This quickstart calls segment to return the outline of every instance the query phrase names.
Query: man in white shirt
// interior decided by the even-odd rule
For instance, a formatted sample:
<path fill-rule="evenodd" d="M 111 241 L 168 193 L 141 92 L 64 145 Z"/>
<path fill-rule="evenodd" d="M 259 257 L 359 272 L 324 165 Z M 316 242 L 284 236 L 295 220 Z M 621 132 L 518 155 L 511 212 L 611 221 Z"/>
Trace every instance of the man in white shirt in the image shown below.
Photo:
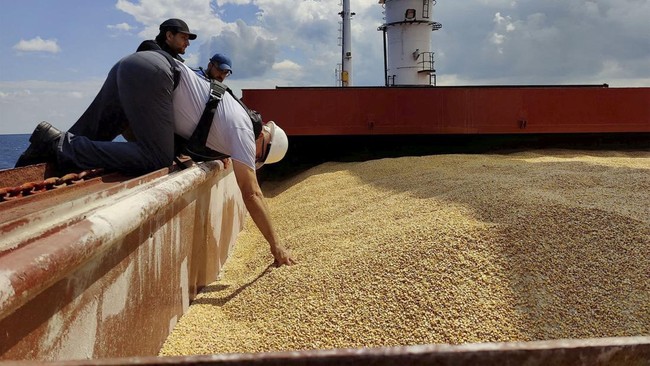
<path fill-rule="evenodd" d="M 246 110 L 226 91 L 219 103 L 215 112 L 206 145 L 213 150 L 229 155 L 232 161 L 233 170 L 245 204 L 253 220 L 271 246 L 271 251 L 275 259 L 276 265 L 293 264 L 294 262 L 282 245 L 272 225 L 265 200 L 257 179 L 255 170 L 265 163 L 273 163 L 282 159 L 286 153 L 288 145 L 287 137 L 283 130 L 271 121 L 265 124 L 259 137 L 255 140 L 252 122 Z M 173 94 L 175 133 L 188 140 L 196 128 L 210 95 L 210 82 L 182 63 L 177 62 L 181 73 L 179 83 Z"/>

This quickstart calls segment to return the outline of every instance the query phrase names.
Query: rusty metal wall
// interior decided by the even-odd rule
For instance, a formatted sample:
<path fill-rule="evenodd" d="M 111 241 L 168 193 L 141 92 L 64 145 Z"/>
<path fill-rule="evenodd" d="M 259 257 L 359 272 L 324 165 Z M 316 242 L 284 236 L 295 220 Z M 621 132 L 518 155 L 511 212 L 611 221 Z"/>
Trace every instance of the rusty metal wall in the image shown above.
<path fill-rule="evenodd" d="M 331 135 L 386 135 L 409 134 L 508 134 L 650 132 L 650 88 L 610 88 L 602 86 L 505 86 L 501 87 L 366 87 L 336 88 L 316 87 L 243 90 L 243 99 L 247 105 L 259 111 L 266 120 L 275 120 L 290 136 Z"/>
<path fill-rule="evenodd" d="M 246 213 L 232 170 L 223 170 L 220 162 L 211 162 L 169 173 L 166 169 L 133 179 L 98 178 L 79 187 L 70 187 L 25 198 L 19 203 L 15 201 L 0 203 L 0 360 L 62 360 L 156 355 L 171 330 L 201 287 L 215 280 L 244 221 Z"/>
<path fill-rule="evenodd" d="M 528 342 L 467 344 L 461 345 L 421 345 L 397 347 L 354 349 L 311 350 L 294 352 L 206 355 L 170 357 L 142 357 L 52 362 L 45 363 L 51 366 L 76 366 L 85 365 L 102 366 L 125 365 L 200 365 L 243 366 L 247 365 L 270 366 L 345 365 L 350 366 L 363 365 L 386 366 L 401 365 L 406 366 L 423 365 L 488 366 L 521 365 L 594 366 L 644 366 L 650 364 L 650 337 L 622 337 L 578 340 L 560 340 Z M 25 366 L 31 364 L 21 362 L 13 364 Z"/>

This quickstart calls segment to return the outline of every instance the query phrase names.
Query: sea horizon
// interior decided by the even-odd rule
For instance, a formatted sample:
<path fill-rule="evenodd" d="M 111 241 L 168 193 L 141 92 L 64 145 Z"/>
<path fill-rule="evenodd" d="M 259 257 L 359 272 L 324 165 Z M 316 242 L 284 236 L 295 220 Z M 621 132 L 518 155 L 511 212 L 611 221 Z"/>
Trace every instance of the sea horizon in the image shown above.
<path fill-rule="evenodd" d="M 0 134 L 0 170 L 4 170 L 13 168 L 17 160 L 22 153 L 29 145 L 29 138 L 31 134 L 27 133 L 28 134 Z"/>
<path fill-rule="evenodd" d="M 13 169 L 19 157 L 29 145 L 29 140 L 31 133 L 25 134 L 0 134 L 0 170 Z M 126 142 L 126 140 L 120 135 L 113 140 L 116 142 Z"/>

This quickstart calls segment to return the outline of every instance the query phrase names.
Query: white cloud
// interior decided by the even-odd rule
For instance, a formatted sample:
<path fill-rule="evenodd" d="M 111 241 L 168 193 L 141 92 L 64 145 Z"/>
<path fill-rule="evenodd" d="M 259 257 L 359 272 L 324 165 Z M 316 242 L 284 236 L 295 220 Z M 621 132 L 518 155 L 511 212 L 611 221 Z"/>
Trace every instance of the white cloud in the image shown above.
<path fill-rule="evenodd" d="M 223 5 L 227 4 L 244 5 L 248 4 L 252 2 L 252 0 L 220 0 L 219 3 L 219 4 Z"/>
<path fill-rule="evenodd" d="M 57 53 L 61 51 L 61 49 L 58 45 L 56 39 L 44 40 L 40 36 L 29 40 L 25 40 L 21 39 L 17 44 L 13 46 L 13 49 L 22 52 L 42 52 Z"/>
<path fill-rule="evenodd" d="M 441 17 L 444 25 L 442 30 L 433 34 L 433 42 L 438 58 L 436 63 L 439 83 L 448 75 L 454 75 L 463 80 L 498 80 L 506 84 L 555 84 L 604 82 L 612 84 L 636 78 L 646 79 L 650 72 L 650 50 L 646 36 L 650 33 L 650 23 L 646 21 L 650 16 L 650 2 L 644 1 L 615 2 L 611 0 L 597 1 L 582 0 L 567 2 L 523 2 L 513 3 L 469 0 L 469 3 L 451 2 L 438 2 L 436 14 Z M 602 66 L 605 60 L 616 61 L 620 67 L 616 68 Z"/>
<path fill-rule="evenodd" d="M 495 33 L 494 32 L 491 38 L 491 42 L 497 45 L 503 44 L 505 39 L 505 36 L 501 34 Z"/>
<path fill-rule="evenodd" d="M 127 23 L 118 23 L 120 24 L 111 25 L 107 25 L 107 28 L 111 30 L 113 30 L 127 32 L 135 28 L 131 26 Z"/>
<path fill-rule="evenodd" d="M 304 71 L 302 67 L 298 64 L 290 60 L 283 60 L 272 65 L 272 74 L 282 79 L 282 85 L 299 85 L 301 81 L 304 77 Z"/>
<path fill-rule="evenodd" d="M 65 130 L 69 129 L 80 116 L 94 98 L 102 84 L 104 80 L 91 80 L 80 82 L 48 82 L 32 80 L 13 82 L 0 81 L 0 110 L 4 111 L 0 122 L 0 132 L 5 133 L 27 133 L 33 130 L 37 122 L 45 120 L 59 128 Z"/>
<path fill-rule="evenodd" d="M 503 17 L 500 12 L 497 12 L 494 17 L 494 22 L 499 25 L 504 24 L 509 22 L 509 19 L 507 17 Z"/>
<path fill-rule="evenodd" d="M 0 99 L 8 99 L 12 98 L 12 99 L 24 97 L 31 95 L 31 90 L 27 89 L 22 89 L 24 90 L 17 90 L 13 91 L 5 92 L 0 91 Z"/>
<path fill-rule="evenodd" d="M 617 80 L 643 79 L 650 72 L 647 36 L 650 32 L 650 1 L 582 0 L 571 1 L 527 2 L 508 0 L 469 0 L 465 1 L 438 1 L 432 12 L 435 21 L 443 22 L 443 29 L 431 33 L 432 49 L 435 53 L 439 83 L 448 77 L 452 80 L 503 80 L 510 84 L 535 83 L 562 83 L 566 80 L 590 80 L 597 76 L 616 75 Z M 341 57 L 338 36 L 341 6 L 338 1 L 310 0 L 293 1 L 285 0 L 116 0 L 116 8 L 132 16 L 142 38 L 153 38 L 158 31 L 159 24 L 167 18 L 178 17 L 185 20 L 198 37 L 187 50 L 186 63 L 191 66 L 203 66 L 214 52 L 226 53 L 233 59 L 235 72 L 229 84 L 250 78 L 256 80 L 285 80 L 288 85 L 334 85 L 333 72 Z M 374 0 L 351 0 L 353 39 L 353 85 L 383 85 L 383 47 L 381 34 L 376 28 L 383 23 L 383 7 Z M 251 22 L 227 22 L 220 18 L 226 4 L 230 6 L 244 5 L 258 9 L 256 20 Z M 286 73 L 285 62 L 301 66 L 301 72 Z M 606 60 L 618 67 L 603 66 Z"/>
<path fill-rule="evenodd" d="M 185 62 L 185 64 L 189 65 L 192 67 L 199 67 L 197 66 L 207 67 L 207 60 L 209 59 L 203 59 L 198 53 L 194 53 L 186 52 L 182 57 L 184 58 Z"/>
<path fill-rule="evenodd" d="M 228 83 L 247 78 L 278 80 L 286 80 L 282 85 L 334 85 L 333 72 L 341 57 L 341 51 L 338 45 L 338 29 L 340 6 L 336 1 L 307 0 L 298 2 L 282 0 L 228 0 L 215 3 L 202 0 L 188 0 L 186 5 L 180 6 L 180 2 L 169 0 L 143 0 L 139 2 L 128 0 L 117 0 L 117 8 L 131 15 L 146 28 L 140 35 L 144 38 L 153 38 L 157 33 L 160 22 L 169 17 L 178 17 L 186 21 L 192 31 L 198 34 L 184 56 L 187 64 L 193 67 L 204 65 L 209 57 L 216 52 L 225 53 L 233 60 L 234 73 Z M 352 21 L 354 62 L 361 66 L 355 72 L 361 79 L 370 77 L 370 81 L 361 82 L 367 85 L 379 85 L 383 83 L 382 38 L 377 28 L 381 23 L 381 6 L 374 0 L 352 0 L 352 11 L 357 12 Z M 259 10 L 255 24 L 248 24 L 240 20 L 230 23 L 224 22 L 220 17 L 223 4 L 236 5 L 255 5 Z M 285 68 L 277 68 L 285 61 L 301 66 L 303 72 L 289 73 Z"/>
<path fill-rule="evenodd" d="M 238 78 L 260 77 L 272 68 L 278 53 L 278 42 L 273 39 L 269 39 L 263 30 L 258 27 L 253 27 L 249 26 L 239 19 L 233 25 L 226 28 L 217 36 L 212 37 L 201 45 L 199 50 L 201 57 L 206 62 L 213 54 L 217 52 L 225 54 L 229 56 L 233 62 L 233 73 Z"/>
<path fill-rule="evenodd" d="M 68 96 L 72 98 L 81 99 L 85 97 L 84 93 L 77 91 L 71 91 L 67 93 Z"/>
<path fill-rule="evenodd" d="M 117 0 L 116 8 L 134 17 L 135 21 L 143 25 L 144 29 L 139 35 L 143 38 L 153 38 L 159 33 L 159 25 L 165 20 L 171 18 L 179 18 L 185 21 L 192 32 L 197 34 L 199 37 L 195 42 L 201 43 L 205 37 L 215 35 L 220 33 L 225 23 L 218 18 L 212 6 L 213 1 L 199 0 L 142 0 L 138 1 L 124 0 Z"/>
<path fill-rule="evenodd" d="M 276 63 L 272 66 L 272 69 L 278 71 L 283 71 L 296 72 L 301 70 L 301 66 L 292 61 L 288 60 L 285 60 L 280 62 Z"/>

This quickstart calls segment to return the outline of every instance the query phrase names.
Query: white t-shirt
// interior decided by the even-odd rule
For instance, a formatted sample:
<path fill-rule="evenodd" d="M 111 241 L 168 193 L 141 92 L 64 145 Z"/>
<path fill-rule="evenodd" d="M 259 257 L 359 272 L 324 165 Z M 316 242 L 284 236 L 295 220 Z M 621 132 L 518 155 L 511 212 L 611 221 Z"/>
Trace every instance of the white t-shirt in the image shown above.
<path fill-rule="evenodd" d="M 211 149 L 231 156 L 232 159 L 238 161 L 255 170 L 255 162 L 256 148 L 253 129 L 249 115 L 241 105 L 227 91 L 219 103 L 212 122 L 206 145 Z M 175 123 L 175 133 L 184 138 L 188 139 L 194 131 L 204 110 L 206 104 L 209 98 L 210 88 L 210 82 L 197 74 L 187 66 L 180 62 L 176 62 L 180 66 L 181 74 L 180 81 L 173 93 L 173 103 Z"/>

